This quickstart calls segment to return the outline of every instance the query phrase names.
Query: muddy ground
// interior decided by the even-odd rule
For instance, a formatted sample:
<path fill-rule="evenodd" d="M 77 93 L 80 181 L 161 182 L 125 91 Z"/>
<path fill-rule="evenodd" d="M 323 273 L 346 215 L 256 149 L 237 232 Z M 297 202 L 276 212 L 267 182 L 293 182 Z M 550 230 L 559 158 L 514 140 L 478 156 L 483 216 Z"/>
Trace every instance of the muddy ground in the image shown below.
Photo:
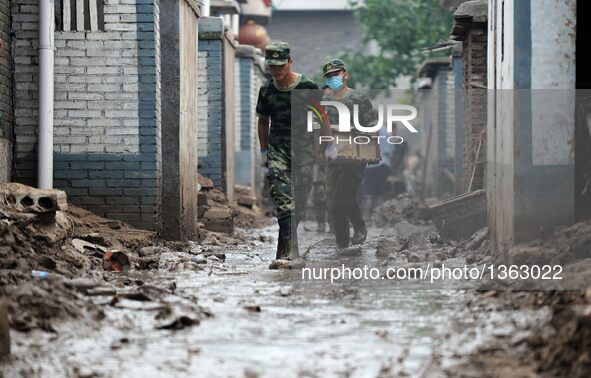
<path fill-rule="evenodd" d="M 0 277 L 10 319 L 11 354 L 0 362 L 0 376 L 9 377 L 384 377 L 418 376 L 433 377 L 590 376 L 590 291 L 565 292 L 490 291 L 410 287 L 388 280 L 301 280 L 301 270 L 268 270 L 275 253 L 276 225 L 255 229 L 236 228 L 232 235 L 203 231 L 197 243 L 162 243 L 153 233 L 135 230 L 125 224 L 98 217 L 83 210 L 72 208 L 66 213 L 70 226 L 62 239 L 53 242 L 10 228 L 14 242 L 4 229 Z M 302 250 L 306 252 L 307 267 L 368 266 L 383 270 L 390 266 L 418 266 L 443 263 L 476 265 L 497 259 L 483 229 L 462 243 L 443 242 L 415 199 L 404 199 L 404 204 L 388 203 L 389 209 L 379 209 L 360 253 L 349 256 L 338 255 L 330 234 L 313 232 L 314 223 L 305 223 L 300 234 Z M 130 257 L 132 270 L 122 273 L 105 271 L 96 246 L 124 250 Z M 577 231 L 561 231 L 573 238 L 574 254 L 586 247 L 584 225 Z M 31 277 L 32 268 L 54 274 L 44 279 Z M 387 219 L 388 212 L 396 212 L 395 222 Z M 81 247 L 74 239 L 92 244 Z"/>

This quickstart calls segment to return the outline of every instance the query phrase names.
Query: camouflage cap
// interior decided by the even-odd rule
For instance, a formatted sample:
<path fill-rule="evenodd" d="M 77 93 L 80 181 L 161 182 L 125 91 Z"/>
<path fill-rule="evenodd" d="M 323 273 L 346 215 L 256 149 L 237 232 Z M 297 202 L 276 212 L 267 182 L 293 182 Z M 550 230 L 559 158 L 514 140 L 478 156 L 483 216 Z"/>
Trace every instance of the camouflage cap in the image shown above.
<path fill-rule="evenodd" d="M 331 59 L 327 61 L 326 61 L 323 66 L 323 75 L 325 76 L 330 73 L 335 72 L 341 71 L 342 70 L 346 71 L 346 66 L 344 62 L 340 59 Z"/>
<path fill-rule="evenodd" d="M 285 42 L 279 41 L 271 41 L 265 48 L 265 63 L 269 65 L 283 65 L 287 63 L 290 56 L 290 49 L 289 45 Z"/>

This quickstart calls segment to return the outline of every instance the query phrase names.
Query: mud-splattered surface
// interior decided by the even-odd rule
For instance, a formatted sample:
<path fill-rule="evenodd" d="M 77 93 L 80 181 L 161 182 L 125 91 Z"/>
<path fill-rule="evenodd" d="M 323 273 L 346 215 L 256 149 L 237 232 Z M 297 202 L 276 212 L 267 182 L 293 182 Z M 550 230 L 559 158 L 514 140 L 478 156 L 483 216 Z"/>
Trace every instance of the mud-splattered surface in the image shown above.
<path fill-rule="evenodd" d="M 515 357 L 521 349 L 525 354 L 528 347 L 517 338 L 526 339 L 534 327 L 548 317 L 547 311 L 514 309 L 509 311 L 497 306 L 494 298 L 489 299 L 491 307 L 471 312 L 469 304 L 475 297 L 475 292 L 427 290 L 414 291 L 397 289 L 394 285 L 345 280 L 331 284 L 325 281 L 300 281 L 297 271 L 270 271 L 267 267 L 274 254 L 275 227 L 247 232 L 254 242 L 235 246 L 195 246 L 195 253 L 209 251 L 193 261 L 166 265 L 171 271 L 134 272 L 110 282 L 121 294 L 114 300 L 113 291 L 87 298 L 96 305 L 81 318 L 52 325 L 55 331 L 12 332 L 12 357 L 2 365 L 5 377 L 330 377 L 455 376 L 458 371 L 469 372 L 476 367 L 467 356 L 487 347 L 492 349 L 483 353 L 495 357 L 495 348 L 515 347 Z M 339 261 L 330 247 L 329 234 L 302 232 L 303 249 L 312 246 L 308 259 L 310 266 L 328 261 Z M 351 257 L 349 263 L 379 265 L 375 253 L 381 229 L 372 229 L 360 256 Z M 173 327 L 180 330 L 159 329 L 181 318 Z M 201 324 L 195 325 L 183 324 L 183 316 Z M 224 251 L 225 261 L 215 254 Z M 137 294 L 141 287 L 147 299 Z"/>

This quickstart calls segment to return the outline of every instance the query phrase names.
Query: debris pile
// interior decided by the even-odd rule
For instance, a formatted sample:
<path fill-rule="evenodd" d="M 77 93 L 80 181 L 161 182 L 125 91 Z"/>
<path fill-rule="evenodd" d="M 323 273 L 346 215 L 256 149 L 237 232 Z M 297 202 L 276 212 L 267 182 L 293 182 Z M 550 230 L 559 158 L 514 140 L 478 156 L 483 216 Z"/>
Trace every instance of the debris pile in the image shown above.
<path fill-rule="evenodd" d="M 378 227 L 395 224 L 399 222 L 406 221 L 415 224 L 424 224 L 428 222 L 430 218 L 427 206 L 417 197 L 410 193 L 404 193 L 399 195 L 395 198 L 388 201 L 376 208 L 372 217 L 371 222 Z"/>
<path fill-rule="evenodd" d="M 237 214 L 235 221 L 235 225 L 242 228 L 260 228 L 265 227 L 271 224 L 271 216 L 268 216 L 262 207 L 257 206 L 256 199 L 253 195 L 250 188 L 238 185 L 235 186 L 236 205 L 234 209 Z"/>
<path fill-rule="evenodd" d="M 11 328 L 24 332 L 34 329 L 56 332 L 55 324 L 67 319 L 102 320 L 104 313 L 101 307 L 105 305 L 116 307 L 127 301 L 151 302 L 159 311 L 155 318 L 155 327 L 162 329 L 177 329 L 194 324 L 198 324 L 205 312 L 197 306 L 195 298 L 187 299 L 174 294 L 174 288 L 153 290 L 158 295 L 146 295 L 146 288 L 138 289 L 145 284 L 140 280 L 131 280 L 120 274 L 131 270 L 158 269 L 162 256 L 180 248 L 190 249 L 188 243 L 157 242 L 155 232 L 135 229 L 122 222 L 100 217 L 88 211 L 67 204 L 65 192 L 57 190 L 40 190 L 16 183 L 0 184 L 0 297 L 5 297 L 6 305 L 0 305 L 0 350 L 4 354 L 7 334 L 4 329 L 3 314 L 9 313 Z M 143 292 L 137 295 L 128 294 L 131 289 Z M 92 301 L 93 297 L 101 300 L 100 305 Z M 193 256 L 190 261 L 202 258 Z M 119 283 L 117 276 L 124 279 Z"/>
<path fill-rule="evenodd" d="M 198 174 L 198 179 L 200 187 L 200 191 L 198 194 L 198 218 L 201 224 L 200 227 L 210 231 L 231 234 L 234 232 L 234 218 L 236 214 L 229 205 L 228 199 L 222 191 L 214 187 L 213 181 Z"/>

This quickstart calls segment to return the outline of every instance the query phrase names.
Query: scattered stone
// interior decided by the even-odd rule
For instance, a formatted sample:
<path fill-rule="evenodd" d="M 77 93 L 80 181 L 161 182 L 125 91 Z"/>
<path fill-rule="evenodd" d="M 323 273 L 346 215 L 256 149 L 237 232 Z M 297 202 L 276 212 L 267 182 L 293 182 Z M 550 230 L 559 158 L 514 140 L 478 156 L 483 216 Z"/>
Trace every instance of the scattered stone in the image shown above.
<path fill-rule="evenodd" d="M 106 248 L 97 246 L 97 245 L 81 239 L 75 238 L 76 239 L 72 239 L 72 244 L 76 250 L 82 253 L 86 254 L 94 252 L 99 248 L 102 252 L 106 252 Z"/>
<path fill-rule="evenodd" d="M 292 291 L 292 288 L 288 286 L 283 286 L 285 287 L 281 287 L 279 292 L 281 296 L 287 296 L 291 295 Z"/>
<path fill-rule="evenodd" d="M 269 269 L 273 270 L 290 269 L 300 269 L 304 267 L 305 267 L 305 263 L 303 259 L 299 258 L 301 259 L 290 260 L 284 259 L 273 260 L 269 266 Z"/>
<path fill-rule="evenodd" d="M 210 208 L 205 212 L 204 217 L 205 218 L 214 220 L 223 219 L 229 219 L 233 218 L 233 214 L 229 208 Z"/>
<path fill-rule="evenodd" d="M 234 225 L 233 221 L 230 217 L 229 219 L 204 219 L 204 228 L 210 231 L 231 234 L 234 232 Z"/>
<path fill-rule="evenodd" d="M 104 287 L 97 287 L 95 288 L 86 290 L 85 294 L 88 296 L 113 296 L 117 294 L 117 293 L 116 289 L 112 288 Z"/>
<path fill-rule="evenodd" d="M 441 260 L 438 259 L 433 262 L 433 266 L 436 268 L 441 268 L 443 264 Z"/>
<path fill-rule="evenodd" d="M 394 226 L 385 228 L 382 232 L 378 240 L 378 245 L 376 253 L 376 257 L 384 258 L 393 253 L 401 252 L 407 249 L 422 250 L 432 250 L 434 242 L 436 245 L 439 241 L 439 236 L 433 225 L 417 225 L 406 222 L 398 222 Z"/>
<path fill-rule="evenodd" d="M 64 285 L 77 291 L 82 292 L 86 292 L 91 289 L 96 288 L 102 285 L 100 283 L 92 279 L 86 278 L 77 278 L 73 279 L 64 281 Z"/>
<path fill-rule="evenodd" d="M 341 256 L 358 256 L 362 254 L 362 250 L 361 247 L 357 246 L 351 246 L 349 247 L 343 248 L 339 248 L 338 251 L 338 255 Z"/>
<path fill-rule="evenodd" d="M 205 177 L 198 173 L 197 177 L 198 181 L 198 183 L 201 187 L 202 190 L 214 189 L 214 182 L 210 179 Z"/>
<path fill-rule="evenodd" d="M 394 225 L 395 224 L 403 221 L 420 224 L 428 221 L 430 217 L 426 205 L 417 197 L 409 193 L 404 193 L 376 208 L 371 221 L 378 226 Z"/>
<path fill-rule="evenodd" d="M 204 257 L 200 255 L 196 256 L 191 257 L 190 261 L 197 264 L 205 264 L 207 263 L 207 259 Z"/>
<path fill-rule="evenodd" d="M 473 251 L 479 248 L 486 239 L 487 239 L 488 235 L 488 229 L 489 228 L 485 227 L 473 234 L 469 241 L 466 245 L 466 249 L 469 251 Z"/>
<path fill-rule="evenodd" d="M 242 307 L 244 308 L 244 309 L 250 312 L 261 312 L 261 307 L 258 305 L 247 305 Z"/>
<path fill-rule="evenodd" d="M 198 206 L 202 206 L 204 207 L 208 206 L 208 197 L 206 193 L 204 192 L 199 192 L 198 195 Z"/>
<path fill-rule="evenodd" d="M 427 258 L 428 253 L 424 252 L 410 252 L 407 258 L 408 262 L 424 262 L 428 259 Z"/>
<path fill-rule="evenodd" d="M 138 253 L 140 257 L 143 257 L 150 256 L 163 253 L 168 251 L 166 248 L 158 246 L 148 246 L 140 249 Z"/>

